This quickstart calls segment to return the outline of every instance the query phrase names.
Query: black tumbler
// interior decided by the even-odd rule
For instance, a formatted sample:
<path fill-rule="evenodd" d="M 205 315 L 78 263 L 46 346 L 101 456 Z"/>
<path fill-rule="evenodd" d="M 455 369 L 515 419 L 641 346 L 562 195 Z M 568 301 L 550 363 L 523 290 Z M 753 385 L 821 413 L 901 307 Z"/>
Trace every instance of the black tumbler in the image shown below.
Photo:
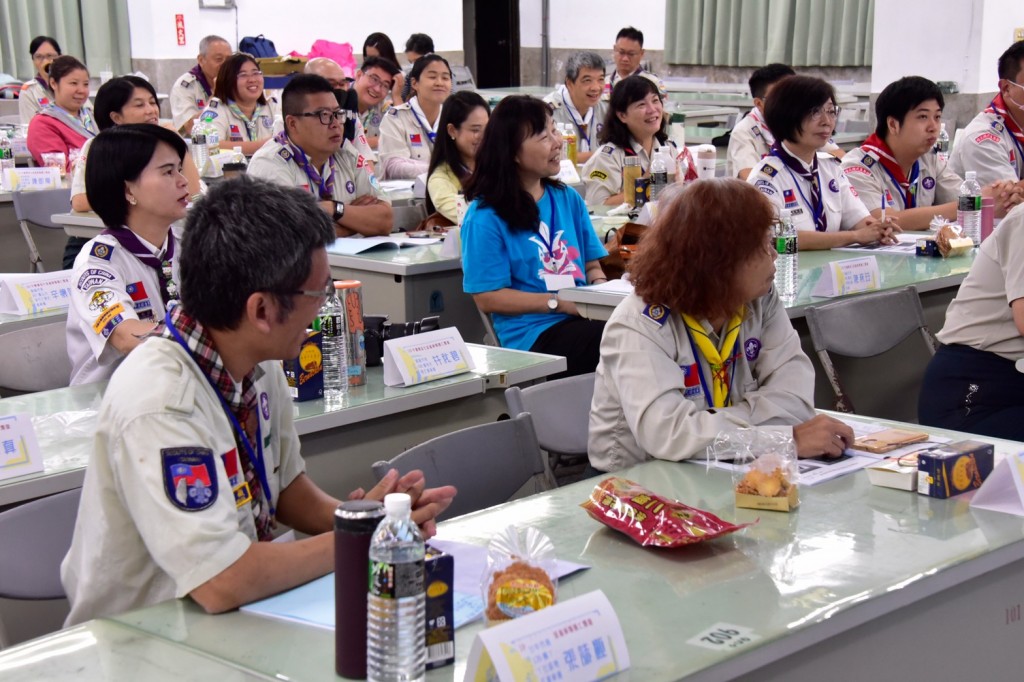
<path fill-rule="evenodd" d="M 352 679 L 365 679 L 367 675 L 366 665 L 367 641 L 367 601 L 369 566 L 369 550 L 373 533 L 385 515 L 382 503 L 374 500 L 344 501 L 335 512 L 335 567 L 336 671 L 338 675 Z"/>

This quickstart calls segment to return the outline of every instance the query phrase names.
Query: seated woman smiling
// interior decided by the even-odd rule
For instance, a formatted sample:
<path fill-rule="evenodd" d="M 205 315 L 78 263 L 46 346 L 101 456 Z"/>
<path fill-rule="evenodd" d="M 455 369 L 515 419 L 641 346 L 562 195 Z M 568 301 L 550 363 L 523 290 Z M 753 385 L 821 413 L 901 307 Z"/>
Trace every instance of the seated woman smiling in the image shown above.
<path fill-rule="evenodd" d="M 852 429 L 837 420 L 813 412 L 814 371 L 773 288 L 775 252 L 771 238 L 775 212 L 767 199 L 751 186 L 737 179 L 699 180 L 680 192 L 674 187 L 663 196 L 657 219 L 645 235 L 629 268 L 636 289 L 612 312 L 602 339 L 590 420 L 589 455 L 592 468 L 604 473 L 652 459 L 679 460 L 702 456 L 720 431 L 752 426 L 792 432 L 799 457 L 840 454 L 853 438 Z"/>

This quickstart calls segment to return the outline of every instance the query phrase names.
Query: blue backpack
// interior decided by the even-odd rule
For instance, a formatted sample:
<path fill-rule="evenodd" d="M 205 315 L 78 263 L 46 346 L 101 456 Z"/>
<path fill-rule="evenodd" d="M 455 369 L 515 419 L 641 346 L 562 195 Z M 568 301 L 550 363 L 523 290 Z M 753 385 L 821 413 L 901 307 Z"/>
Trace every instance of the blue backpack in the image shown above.
<path fill-rule="evenodd" d="M 249 36 L 242 38 L 239 44 L 239 51 L 247 53 L 256 58 L 272 58 L 278 56 L 274 43 L 261 34 L 255 37 Z"/>

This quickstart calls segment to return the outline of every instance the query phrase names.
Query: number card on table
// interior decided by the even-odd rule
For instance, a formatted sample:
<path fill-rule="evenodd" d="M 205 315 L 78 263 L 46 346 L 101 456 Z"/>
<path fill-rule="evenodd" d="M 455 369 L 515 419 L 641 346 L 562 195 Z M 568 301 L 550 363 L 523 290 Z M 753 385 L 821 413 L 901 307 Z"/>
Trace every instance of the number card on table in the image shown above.
<path fill-rule="evenodd" d="M 52 189 L 57 189 L 61 187 L 60 169 L 53 167 L 34 167 L 32 168 L 9 168 L 4 170 L 3 184 L 6 189 L 13 192 L 20 191 L 28 191 Z"/>
<path fill-rule="evenodd" d="M 467 664 L 464 682 L 472 682 L 485 679 L 512 682 L 521 680 L 583 682 L 599 680 L 630 668 L 630 660 L 621 626 L 612 606 L 602 591 L 596 590 L 525 616 L 482 631 L 474 639 Z"/>
<path fill-rule="evenodd" d="M 978 508 L 1024 516 L 1024 452 L 1007 456 L 999 461 L 995 468 L 974 495 L 969 505 L 973 508 Z"/>
<path fill-rule="evenodd" d="M 812 296 L 819 297 L 833 297 L 880 289 L 880 276 L 877 260 L 873 255 L 864 257 L 835 261 L 823 266 L 821 276 L 812 291 Z"/>
<path fill-rule="evenodd" d="M 41 472 L 43 468 L 43 462 L 30 416 L 26 414 L 0 416 L 0 480 L 4 480 Z"/>
<path fill-rule="evenodd" d="M 70 278 L 73 271 L 65 270 L 56 272 L 33 274 L 0 274 L 0 313 L 6 313 L 23 315 L 69 308 L 71 292 Z"/>
<path fill-rule="evenodd" d="M 429 332 L 389 340 L 384 343 L 384 381 L 386 386 L 410 386 L 471 371 L 474 367 L 473 361 L 461 336 L 456 328 L 450 327 Z"/>

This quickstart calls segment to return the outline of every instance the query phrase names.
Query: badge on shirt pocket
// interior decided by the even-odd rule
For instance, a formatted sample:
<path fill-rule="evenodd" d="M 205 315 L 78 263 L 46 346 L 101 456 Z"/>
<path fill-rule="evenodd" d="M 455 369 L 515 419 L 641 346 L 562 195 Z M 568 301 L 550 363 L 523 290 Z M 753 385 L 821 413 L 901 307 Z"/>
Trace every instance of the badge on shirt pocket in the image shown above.
<path fill-rule="evenodd" d="M 202 511 L 215 503 L 218 492 L 218 482 L 213 452 L 209 449 L 196 446 L 160 449 L 165 492 L 170 502 L 179 509 L 190 512 Z"/>
<path fill-rule="evenodd" d="M 240 472 L 240 463 L 236 448 L 232 448 L 231 450 L 221 455 L 222 460 L 229 483 L 232 488 L 234 499 L 236 504 L 236 508 L 241 508 L 243 505 L 251 503 L 252 499 L 249 486 Z"/>

